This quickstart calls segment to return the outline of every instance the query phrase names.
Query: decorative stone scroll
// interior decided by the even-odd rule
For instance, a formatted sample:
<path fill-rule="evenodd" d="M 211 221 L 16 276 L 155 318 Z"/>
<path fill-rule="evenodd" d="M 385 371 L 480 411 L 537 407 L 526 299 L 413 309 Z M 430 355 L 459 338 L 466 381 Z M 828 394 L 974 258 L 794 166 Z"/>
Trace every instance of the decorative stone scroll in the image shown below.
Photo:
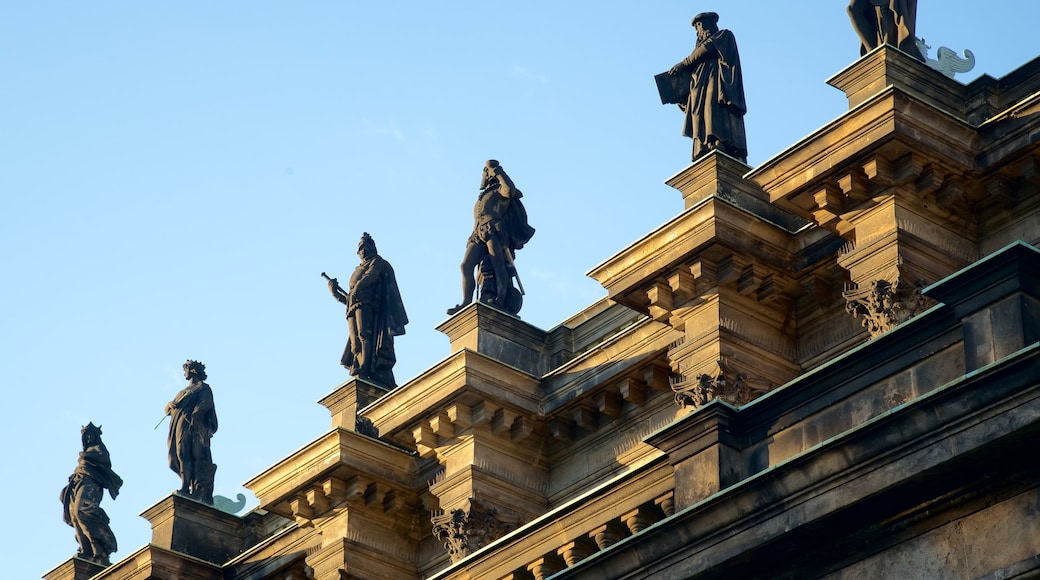
<path fill-rule="evenodd" d="M 971 50 L 963 49 L 964 58 L 958 56 L 955 50 L 942 46 L 937 49 L 937 58 L 933 59 L 928 54 L 931 46 L 926 43 L 924 38 L 915 38 L 916 44 L 918 49 L 925 58 L 926 64 L 931 68 L 940 72 L 950 78 L 954 78 L 955 74 L 969 72 L 975 67 L 975 57 Z"/>
<path fill-rule="evenodd" d="M 499 518 L 497 509 L 484 505 L 478 500 L 472 498 L 468 500 L 469 510 L 457 509 L 432 517 L 433 535 L 445 545 L 453 564 L 510 532 L 517 527 L 516 523 L 506 522 Z"/>
<path fill-rule="evenodd" d="M 912 284 L 900 279 L 893 282 L 882 279 L 873 281 L 866 287 L 843 292 L 843 296 L 847 302 L 845 309 L 849 314 L 862 319 L 861 324 L 873 338 L 885 332 L 927 309 L 931 303 L 920 293 L 925 284 L 919 281 Z"/>

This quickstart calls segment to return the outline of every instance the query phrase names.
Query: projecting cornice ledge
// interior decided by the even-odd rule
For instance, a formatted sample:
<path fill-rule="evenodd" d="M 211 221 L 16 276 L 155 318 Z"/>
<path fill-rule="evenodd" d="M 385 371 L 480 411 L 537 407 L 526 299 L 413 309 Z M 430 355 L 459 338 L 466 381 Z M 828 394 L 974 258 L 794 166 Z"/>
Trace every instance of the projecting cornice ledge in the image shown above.
<path fill-rule="evenodd" d="M 944 510 L 956 510 L 976 496 L 1011 490 L 1035 480 L 1037 468 L 1019 460 L 1022 445 L 1040 436 L 1040 388 L 1035 379 L 1040 363 L 1040 345 L 1035 344 L 863 424 L 722 491 L 560 572 L 553 580 L 617 578 L 656 578 L 663 574 L 686 578 L 760 577 L 780 575 L 796 577 L 841 569 L 848 542 L 883 547 L 903 540 L 892 535 L 892 521 L 942 520 Z M 941 506 L 918 507 L 918 496 L 955 498 Z M 905 539 L 921 532 L 910 525 L 897 528 Z"/>
<path fill-rule="evenodd" d="M 977 130 L 962 119 L 904 92 L 896 87 L 888 87 L 855 108 L 748 173 L 746 177 L 768 192 L 770 201 L 789 211 L 807 219 L 812 219 L 812 210 L 817 207 L 815 193 L 827 187 L 842 188 L 846 195 L 857 196 L 866 193 L 858 188 L 867 181 L 883 186 L 905 179 L 917 179 L 926 164 L 943 175 L 961 175 L 974 170 L 979 139 Z M 894 174 L 886 174 L 889 167 L 893 168 Z"/>
<path fill-rule="evenodd" d="M 456 400 L 472 407 L 486 401 L 498 407 L 506 407 L 526 415 L 538 415 L 541 401 L 540 378 L 485 355 L 466 349 L 458 351 L 415 379 L 399 387 L 361 411 L 364 416 L 371 420 L 383 438 L 394 438 L 402 429 L 409 430 L 423 419 L 436 415 Z"/>
<path fill-rule="evenodd" d="M 301 508 L 290 504 L 309 501 L 313 504 L 325 503 L 322 498 L 345 499 L 358 493 L 364 493 L 368 485 L 378 481 L 393 487 L 410 490 L 414 484 L 416 454 L 383 441 L 337 427 L 305 446 L 282 461 L 244 484 L 260 501 L 260 508 L 291 518 L 299 513 Z"/>
<path fill-rule="evenodd" d="M 652 300 L 647 293 L 657 283 L 675 283 L 675 291 L 697 293 L 716 283 L 713 264 L 702 268 L 698 256 L 711 247 L 718 247 L 711 258 L 715 261 L 733 253 L 754 257 L 758 264 L 784 271 L 792 260 L 792 245 L 790 232 L 717 195 L 708 197 L 587 273 L 603 286 L 611 299 L 643 313 L 649 313 Z"/>

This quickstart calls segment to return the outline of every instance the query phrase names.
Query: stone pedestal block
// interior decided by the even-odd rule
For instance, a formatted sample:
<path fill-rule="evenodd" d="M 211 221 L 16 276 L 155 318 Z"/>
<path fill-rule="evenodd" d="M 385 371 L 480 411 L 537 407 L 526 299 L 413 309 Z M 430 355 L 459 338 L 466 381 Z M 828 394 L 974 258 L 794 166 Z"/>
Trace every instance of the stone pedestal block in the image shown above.
<path fill-rule="evenodd" d="M 338 387 L 330 394 L 318 401 L 322 405 L 329 409 L 332 417 L 332 428 L 339 427 L 368 434 L 371 426 L 363 417 L 359 418 L 358 412 L 391 391 L 382 386 L 361 379 L 353 378 Z"/>
<path fill-rule="evenodd" d="M 242 552 L 245 543 L 246 529 L 242 519 L 202 503 L 175 493 L 170 495 L 140 514 L 152 524 L 152 544 L 158 547 L 194 557 L 204 561 L 220 565 Z"/>
<path fill-rule="evenodd" d="M 924 63 L 889 45 L 882 45 L 829 79 L 827 83 L 844 92 L 847 96 L 850 110 L 869 99 L 887 87 L 892 86 L 952 112 L 964 112 L 964 85 L 932 69 Z"/>
<path fill-rule="evenodd" d="M 44 580 L 87 580 L 98 574 L 105 569 L 105 566 L 77 557 L 73 557 L 43 575 Z"/>
<path fill-rule="evenodd" d="M 452 354 L 466 348 L 536 376 L 540 376 L 549 370 L 544 356 L 546 332 L 511 315 L 481 303 L 472 303 L 436 328 L 448 336 Z"/>

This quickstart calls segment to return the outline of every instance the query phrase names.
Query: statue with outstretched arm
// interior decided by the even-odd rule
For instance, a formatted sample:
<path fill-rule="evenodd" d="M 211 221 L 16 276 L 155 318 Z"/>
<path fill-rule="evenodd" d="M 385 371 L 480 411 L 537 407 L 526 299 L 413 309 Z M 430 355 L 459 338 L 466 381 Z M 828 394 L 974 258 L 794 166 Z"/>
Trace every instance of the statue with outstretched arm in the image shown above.
<path fill-rule="evenodd" d="M 340 363 L 354 376 L 391 388 L 396 386 L 392 369 L 396 362 L 394 347 L 394 337 L 404 334 L 408 320 L 392 266 L 378 254 L 374 241 L 368 233 L 364 233 L 358 245 L 359 264 L 351 275 L 347 289 L 343 289 L 335 278 L 331 278 L 322 272 L 331 293 L 336 300 L 345 306 L 348 329 L 348 338 Z"/>

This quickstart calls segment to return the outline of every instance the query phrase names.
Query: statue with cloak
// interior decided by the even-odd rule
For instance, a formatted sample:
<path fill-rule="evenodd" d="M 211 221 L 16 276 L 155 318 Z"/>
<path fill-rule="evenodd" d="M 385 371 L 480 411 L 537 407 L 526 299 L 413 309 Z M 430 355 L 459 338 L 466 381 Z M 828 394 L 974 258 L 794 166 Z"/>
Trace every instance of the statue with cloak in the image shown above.
<path fill-rule="evenodd" d="M 697 32 L 698 41 L 692 53 L 668 71 L 655 77 L 663 103 L 677 103 L 684 114 L 683 135 L 693 139 L 692 161 L 712 151 L 718 150 L 745 163 L 747 158 L 747 144 L 743 117 L 747 112 L 739 55 L 735 38 L 731 31 L 718 29 L 718 13 L 706 12 L 694 17 L 692 24 Z"/>
<path fill-rule="evenodd" d="M 346 316 L 348 324 L 348 339 L 340 362 L 352 375 L 389 388 L 394 388 L 396 384 L 392 369 L 396 362 L 393 337 L 405 334 L 405 326 L 408 320 L 392 265 L 378 254 L 373 238 L 367 232 L 362 234 L 358 247 L 359 264 L 350 277 L 348 289 L 344 290 L 335 278 L 330 278 L 322 272 L 328 283 L 329 289 L 335 299 L 346 306 Z"/>
<path fill-rule="evenodd" d="M 113 471 L 109 453 L 101 438 L 101 426 L 94 426 L 91 421 L 81 432 L 83 450 L 79 454 L 77 466 L 59 495 L 63 506 L 63 520 L 74 529 L 79 548 L 77 557 L 106 566 L 110 564 L 109 556 L 117 550 L 117 542 L 109 524 L 109 517 L 100 506 L 106 488 L 114 501 L 124 481 Z"/>

